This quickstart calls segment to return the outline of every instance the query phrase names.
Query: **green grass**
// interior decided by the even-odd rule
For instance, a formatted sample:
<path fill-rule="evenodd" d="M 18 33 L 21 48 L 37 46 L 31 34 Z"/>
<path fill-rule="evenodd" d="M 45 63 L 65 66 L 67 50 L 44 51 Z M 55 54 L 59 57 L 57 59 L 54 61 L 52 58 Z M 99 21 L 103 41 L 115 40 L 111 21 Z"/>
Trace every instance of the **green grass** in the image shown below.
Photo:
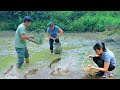
<path fill-rule="evenodd" d="M 66 47 L 62 47 L 63 50 L 67 50 L 79 48 L 82 46 L 68 46 Z"/>
<path fill-rule="evenodd" d="M 58 58 L 62 56 L 61 54 L 53 54 L 49 53 L 49 49 L 45 49 L 47 50 L 42 50 L 41 52 L 37 52 L 34 54 L 32 54 L 30 60 L 31 58 L 31 62 L 41 61 L 42 60 L 46 60 L 49 56 L 50 58 L 48 59 L 52 60 Z"/>
<path fill-rule="evenodd" d="M 47 50 L 43 50 L 39 52 L 37 52 L 34 54 L 33 55 L 31 50 L 30 55 L 30 62 L 33 63 L 38 62 L 43 60 L 46 61 L 47 60 L 51 62 L 52 61 L 55 59 L 62 57 L 62 54 L 53 54 L 49 53 L 49 49 L 45 49 Z M 9 56 L 1 60 L 0 61 L 0 71 L 3 71 L 11 65 L 14 64 L 18 63 L 17 62 L 16 58 L 12 56 Z M 72 49 L 79 48 L 78 46 L 70 46 L 68 47 L 63 47 L 63 50 L 68 50 Z M 21 71 L 22 73 L 24 69 L 22 69 Z M 24 64 L 23 64 L 24 66 L 26 65 Z"/>
<path fill-rule="evenodd" d="M 36 52 L 36 53 L 32 55 L 30 59 L 31 59 L 31 63 L 32 62 L 48 59 L 46 58 L 49 58 L 49 60 L 53 60 L 62 56 L 62 54 L 52 54 L 48 52 L 50 52 L 49 49 L 45 49 L 47 50 L 43 50 L 40 52 Z M 80 48 L 80 46 L 70 46 L 66 47 L 62 47 L 63 51 L 66 50 L 75 49 L 76 48 Z"/>
<path fill-rule="evenodd" d="M 0 71 L 3 71 L 11 65 L 16 63 L 15 57 L 9 56 L 1 60 L 0 61 Z"/>

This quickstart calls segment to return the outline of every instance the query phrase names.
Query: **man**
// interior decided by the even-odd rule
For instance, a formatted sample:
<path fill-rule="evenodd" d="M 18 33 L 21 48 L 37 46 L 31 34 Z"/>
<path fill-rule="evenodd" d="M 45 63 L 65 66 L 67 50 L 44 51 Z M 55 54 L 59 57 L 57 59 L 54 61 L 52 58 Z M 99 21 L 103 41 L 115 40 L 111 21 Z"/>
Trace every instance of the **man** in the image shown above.
<path fill-rule="evenodd" d="M 26 15 L 23 19 L 23 23 L 19 25 L 16 31 L 15 38 L 15 47 L 18 57 L 18 59 L 17 68 L 21 68 L 21 67 L 24 62 L 24 57 L 27 64 L 28 62 L 29 64 L 29 55 L 26 43 L 26 40 L 32 40 L 33 37 L 32 36 L 28 36 L 26 35 L 27 31 L 26 33 L 26 27 L 30 26 L 30 25 L 32 21 L 31 17 L 27 16 Z"/>
<path fill-rule="evenodd" d="M 59 43 L 59 37 L 63 34 L 63 30 L 57 26 L 53 24 L 55 23 L 51 22 L 50 21 L 49 26 L 47 30 L 49 39 L 50 49 L 51 53 L 53 53 L 53 45 L 54 41 Z M 58 35 L 58 33 L 59 33 L 59 34 Z"/>

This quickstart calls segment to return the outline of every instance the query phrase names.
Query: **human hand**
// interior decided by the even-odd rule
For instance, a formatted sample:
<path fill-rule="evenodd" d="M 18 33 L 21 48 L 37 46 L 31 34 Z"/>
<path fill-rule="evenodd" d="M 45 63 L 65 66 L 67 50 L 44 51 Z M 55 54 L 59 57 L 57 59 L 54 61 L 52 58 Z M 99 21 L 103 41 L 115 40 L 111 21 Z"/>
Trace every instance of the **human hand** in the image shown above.
<path fill-rule="evenodd" d="M 33 40 L 30 36 L 28 40 L 32 41 Z"/>
<path fill-rule="evenodd" d="M 91 55 L 89 55 L 89 58 L 93 58 L 93 56 Z"/>
<path fill-rule="evenodd" d="M 34 39 L 35 37 L 34 36 L 30 36 L 30 38 Z"/>
<path fill-rule="evenodd" d="M 91 69 L 96 68 L 94 66 L 90 65 L 87 66 Z"/>
<path fill-rule="evenodd" d="M 56 38 L 53 38 L 53 40 L 56 40 Z"/>

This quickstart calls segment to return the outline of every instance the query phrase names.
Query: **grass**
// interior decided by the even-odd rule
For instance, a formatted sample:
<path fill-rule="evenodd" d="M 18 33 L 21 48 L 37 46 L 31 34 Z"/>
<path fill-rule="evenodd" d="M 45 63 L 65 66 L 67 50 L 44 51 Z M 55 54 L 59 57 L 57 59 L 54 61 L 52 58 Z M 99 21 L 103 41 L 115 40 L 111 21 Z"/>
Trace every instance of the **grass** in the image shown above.
<path fill-rule="evenodd" d="M 58 58 L 62 57 L 62 54 L 52 54 L 48 52 L 50 52 L 49 49 L 45 49 L 47 50 L 42 50 L 41 52 L 37 52 L 34 54 L 32 54 L 30 60 L 31 58 L 31 62 L 37 62 L 35 61 L 45 60 L 49 58 L 50 61 L 55 59 Z M 63 51 L 66 50 L 74 49 L 77 48 L 81 48 L 78 46 L 70 46 L 66 47 L 62 47 Z"/>
<path fill-rule="evenodd" d="M 47 50 L 42 50 L 41 52 L 37 52 L 34 54 L 32 54 L 30 60 L 31 58 L 31 62 L 41 61 L 42 60 L 46 60 L 49 56 L 51 61 L 52 60 L 60 57 L 63 55 L 59 54 L 57 55 L 49 53 L 49 49 L 45 49 Z"/>
<path fill-rule="evenodd" d="M 0 70 L 2 73 L 5 69 L 9 68 L 9 66 L 16 63 L 16 61 L 15 57 L 9 56 L 1 60 L 0 61 Z"/>
<path fill-rule="evenodd" d="M 63 50 L 68 50 L 73 49 L 80 48 L 80 46 L 68 46 L 66 47 L 62 47 Z"/>
<path fill-rule="evenodd" d="M 34 54 L 33 55 L 31 50 L 30 55 L 30 62 L 33 63 L 38 62 L 43 60 L 47 60 L 51 62 L 52 60 L 62 57 L 62 54 L 53 54 L 49 53 L 49 49 L 45 49 L 47 50 L 43 50 L 39 52 L 37 52 Z M 1 60 L 0 61 L 0 71 L 4 71 L 5 69 L 9 68 L 10 65 L 14 64 L 18 63 L 17 62 L 16 58 L 12 56 L 9 56 Z M 63 50 L 68 50 L 72 49 L 79 48 L 78 46 L 70 46 L 68 47 L 63 47 Z M 25 70 L 23 69 L 19 70 L 22 72 Z M 22 65 L 25 66 L 25 64 Z"/>
<path fill-rule="evenodd" d="M 111 35 L 116 34 L 120 35 L 120 29 L 119 28 L 111 31 L 109 31 L 108 35 Z M 107 32 L 108 32 L 108 31 L 107 30 Z"/>

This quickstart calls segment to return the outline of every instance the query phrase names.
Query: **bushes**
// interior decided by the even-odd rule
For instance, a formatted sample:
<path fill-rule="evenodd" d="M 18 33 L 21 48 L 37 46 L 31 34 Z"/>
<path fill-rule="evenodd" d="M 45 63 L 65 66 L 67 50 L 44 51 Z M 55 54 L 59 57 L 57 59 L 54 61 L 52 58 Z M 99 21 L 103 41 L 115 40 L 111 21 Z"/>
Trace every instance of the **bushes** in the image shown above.
<path fill-rule="evenodd" d="M 10 11 L 10 13 L 8 16 L 9 11 L 5 12 L 1 11 L 1 15 L 0 30 L 16 30 L 18 26 L 18 25 L 22 23 L 22 18 L 26 15 L 28 15 L 32 17 L 33 18 L 33 22 L 29 28 L 28 28 L 29 30 L 44 29 L 46 31 L 48 27 L 48 23 L 52 21 L 53 22 L 65 31 L 71 31 L 88 32 L 101 32 L 107 30 L 111 30 L 108 28 L 115 27 L 119 27 L 120 23 L 120 12 L 118 11 L 18 11 Z M 3 21 L 2 19 L 3 16 Z"/>
<path fill-rule="evenodd" d="M 69 30 L 73 30 L 83 32 L 101 32 L 106 30 L 106 28 L 108 28 L 112 26 L 115 27 L 119 27 L 120 23 L 120 22 L 119 18 L 115 18 L 111 16 L 107 17 L 109 16 L 98 15 L 90 16 L 89 14 L 87 15 L 86 15 L 76 20 L 69 25 Z"/>
<path fill-rule="evenodd" d="M 7 30 L 8 28 L 9 23 L 5 22 L 0 22 L 0 30 Z"/>
<path fill-rule="evenodd" d="M 33 22 L 29 28 L 32 30 L 40 29 L 43 28 L 41 29 L 46 29 L 46 26 L 47 24 L 41 21 L 35 21 L 37 22 Z"/>
<path fill-rule="evenodd" d="M 93 31 L 95 26 L 97 22 L 98 21 L 94 18 L 90 16 L 85 16 L 83 17 L 82 17 L 77 20 L 76 20 L 69 25 L 69 30 L 73 30 L 83 32 L 89 31 Z"/>
<path fill-rule="evenodd" d="M 1 31 L 6 30 L 16 30 L 17 28 L 17 24 L 16 24 L 13 22 L 0 22 L 0 30 L 3 30 Z"/>

